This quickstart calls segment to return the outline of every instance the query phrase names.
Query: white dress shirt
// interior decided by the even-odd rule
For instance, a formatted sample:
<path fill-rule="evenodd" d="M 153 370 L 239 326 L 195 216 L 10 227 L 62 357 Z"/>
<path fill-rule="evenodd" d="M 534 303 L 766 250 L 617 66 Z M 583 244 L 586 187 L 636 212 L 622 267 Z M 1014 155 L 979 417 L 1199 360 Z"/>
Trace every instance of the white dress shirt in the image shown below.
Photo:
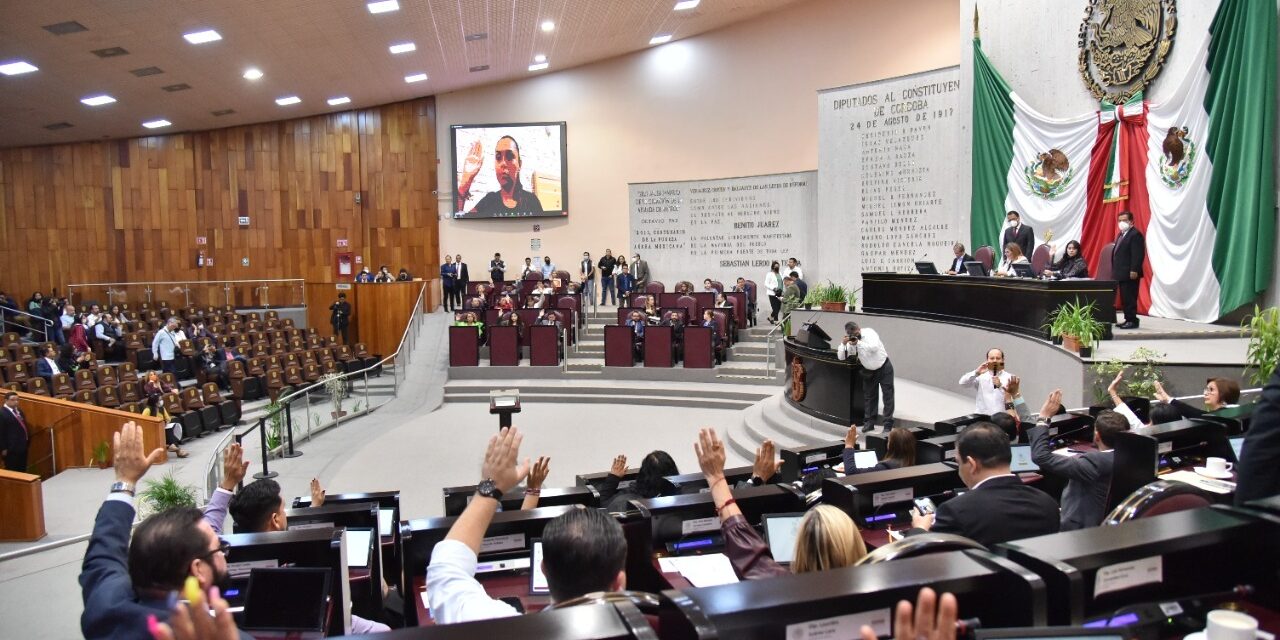
<path fill-rule="evenodd" d="M 846 360 L 851 355 L 855 355 L 865 370 L 873 371 L 880 369 L 888 358 L 887 352 L 877 333 L 871 328 L 860 328 L 861 338 L 856 345 L 842 343 L 837 350 L 838 360 Z"/>
<path fill-rule="evenodd" d="M 62 373 L 55 359 L 45 357 L 44 359 L 49 365 L 53 375 L 57 375 Z"/>
<path fill-rule="evenodd" d="M 784 265 L 781 269 L 781 272 L 784 277 L 788 275 L 793 272 L 796 273 L 798 278 L 803 280 L 803 273 L 802 268 L 798 265 L 793 268 Z"/>
<path fill-rule="evenodd" d="M 518 612 L 509 604 L 489 597 L 482 585 L 474 578 L 478 560 L 475 553 L 462 541 L 446 539 L 435 545 L 427 570 L 426 583 L 428 603 L 432 619 L 437 624 L 445 624 L 517 616 Z"/>
<path fill-rule="evenodd" d="M 987 371 L 978 377 L 972 370 L 965 373 L 959 381 L 959 386 L 969 386 L 975 388 L 975 412 L 990 415 L 1005 411 L 1005 389 L 1012 376 L 1007 370 L 1001 370 L 999 377 L 1001 383 L 999 387 L 994 386 L 991 372 Z"/>

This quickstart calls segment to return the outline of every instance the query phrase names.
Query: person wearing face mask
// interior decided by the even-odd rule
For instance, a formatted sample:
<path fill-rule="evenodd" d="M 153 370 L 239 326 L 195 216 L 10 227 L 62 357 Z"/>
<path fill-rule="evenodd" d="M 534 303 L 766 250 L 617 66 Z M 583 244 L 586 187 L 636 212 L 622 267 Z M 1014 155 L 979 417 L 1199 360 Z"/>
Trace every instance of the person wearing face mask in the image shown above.
<path fill-rule="evenodd" d="M 616 305 L 617 301 L 614 270 L 618 264 L 610 249 L 606 249 L 605 256 L 599 260 L 598 265 L 600 276 L 600 290 L 599 305 L 605 305 L 608 298 L 610 305 Z"/>
<path fill-rule="evenodd" d="M 633 290 L 643 292 L 650 279 L 650 273 L 647 261 L 643 261 L 638 253 L 633 255 L 631 266 L 631 273 L 633 277 Z"/>
<path fill-rule="evenodd" d="M 1114 243 L 1111 257 L 1112 265 L 1112 276 L 1117 282 L 1124 318 L 1124 322 L 1115 326 L 1121 329 L 1135 329 L 1139 327 L 1137 312 L 1139 289 L 1145 258 L 1145 241 L 1142 233 L 1133 227 L 1133 216 L 1131 212 L 1123 211 L 1117 215 L 1119 234 Z"/>
<path fill-rule="evenodd" d="M 442 298 L 444 310 L 448 312 L 456 310 L 460 304 L 460 300 L 455 298 L 455 287 L 457 279 L 457 269 L 454 263 L 451 255 L 446 255 L 444 263 L 440 267 L 440 273 L 442 288 Z"/>
<path fill-rule="evenodd" d="M 1076 278 L 1089 278 L 1088 267 L 1084 260 L 1079 241 L 1071 240 L 1066 245 L 1062 258 L 1044 271 L 1044 276 L 1057 279 Z"/>
<path fill-rule="evenodd" d="M 581 291 L 584 297 L 584 304 L 589 303 L 595 306 L 595 282 L 596 276 L 595 265 L 590 256 L 589 252 L 584 252 L 580 264 L 580 271 Z"/>
<path fill-rule="evenodd" d="M 545 256 L 543 263 L 541 266 L 541 272 L 543 279 L 550 279 L 553 277 L 557 267 L 552 262 L 550 256 Z"/>
<path fill-rule="evenodd" d="M 1016 243 L 1019 247 L 1023 256 L 1030 256 L 1033 251 L 1035 238 L 1033 228 L 1021 223 L 1020 214 L 1016 211 L 1009 211 L 1007 215 L 1007 224 L 1003 236 L 1003 240 L 1000 246 L 1006 246 L 1010 243 Z"/>

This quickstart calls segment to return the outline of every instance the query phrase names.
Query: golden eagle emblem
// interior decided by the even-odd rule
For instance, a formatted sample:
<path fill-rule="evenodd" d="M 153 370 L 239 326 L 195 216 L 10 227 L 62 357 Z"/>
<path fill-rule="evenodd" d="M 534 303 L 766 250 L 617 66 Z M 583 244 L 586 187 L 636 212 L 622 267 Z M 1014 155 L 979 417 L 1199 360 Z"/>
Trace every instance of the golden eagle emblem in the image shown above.
<path fill-rule="evenodd" d="M 1123 104 L 1145 89 L 1159 73 L 1172 46 L 1176 25 L 1176 0 L 1090 0 L 1079 33 L 1079 69 L 1086 84 L 1095 98 L 1117 104 Z"/>

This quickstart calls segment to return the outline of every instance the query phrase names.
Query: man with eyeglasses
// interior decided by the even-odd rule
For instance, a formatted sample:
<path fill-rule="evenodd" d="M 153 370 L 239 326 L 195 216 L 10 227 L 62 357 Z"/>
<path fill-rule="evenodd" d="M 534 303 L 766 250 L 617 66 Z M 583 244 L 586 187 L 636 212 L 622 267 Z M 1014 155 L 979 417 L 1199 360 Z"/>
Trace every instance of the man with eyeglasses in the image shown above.
<path fill-rule="evenodd" d="M 135 488 L 150 467 L 163 461 L 165 455 L 163 447 L 144 454 L 142 428 L 130 421 L 114 437 L 113 455 L 116 481 L 99 511 L 84 559 L 80 576 L 84 605 L 80 626 L 86 639 L 104 638 L 150 640 L 149 617 L 161 622 L 167 621 L 188 577 L 195 579 L 201 591 L 207 593 L 228 583 L 227 546 L 217 535 L 208 517 L 218 515 L 192 507 L 173 508 L 149 517 L 138 526 L 130 542 L 130 531 L 135 515 L 133 503 Z M 250 638 L 241 631 L 240 638 Z"/>
<path fill-rule="evenodd" d="M 503 136 L 497 142 L 494 153 L 495 176 L 500 188 L 483 196 L 471 211 L 477 214 L 491 215 L 508 214 L 523 215 L 542 214 L 543 208 L 537 197 L 524 189 L 520 182 L 520 173 L 522 162 L 518 143 L 512 136 Z M 470 196 L 470 189 L 483 164 L 483 144 L 478 140 L 473 143 L 467 156 L 464 160 L 459 184 L 458 211 L 462 211 L 462 207 Z"/>

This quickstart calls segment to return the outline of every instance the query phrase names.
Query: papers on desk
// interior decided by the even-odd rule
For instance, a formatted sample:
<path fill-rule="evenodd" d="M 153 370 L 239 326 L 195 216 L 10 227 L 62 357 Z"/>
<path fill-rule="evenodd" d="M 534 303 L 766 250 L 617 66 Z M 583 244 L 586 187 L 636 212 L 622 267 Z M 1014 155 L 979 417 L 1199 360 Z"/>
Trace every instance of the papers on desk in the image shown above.
<path fill-rule="evenodd" d="M 347 567 L 369 567 L 370 551 L 372 541 L 372 529 L 352 529 L 348 528 L 345 532 L 347 545 Z"/>
<path fill-rule="evenodd" d="M 1236 484 L 1233 482 L 1208 478 L 1201 476 L 1192 471 L 1180 470 L 1160 476 L 1160 479 L 1164 479 L 1177 481 L 1189 484 L 1203 490 L 1218 494 L 1229 494 L 1235 491 Z"/>
<path fill-rule="evenodd" d="M 679 573 L 695 587 L 703 587 L 737 583 L 739 580 L 727 556 L 721 553 L 704 555 L 673 557 L 664 557 L 659 559 L 660 567 L 663 572 L 670 573 Z"/>
<path fill-rule="evenodd" d="M 1068 457 L 1074 457 L 1082 455 L 1080 451 L 1073 450 L 1068 447 L 1062 447 L 1064 448 L 1055 449 L 1053 452 L 1054 454 L 1063 456 Z"/>
<path fill-rule="evenodd" d="M 383 537 L 388 537 L 393 535 L 393 528 L 395 524 L 394 517 L 394 509 L 379 509 L 378 523 L 379 535 Z"/>

